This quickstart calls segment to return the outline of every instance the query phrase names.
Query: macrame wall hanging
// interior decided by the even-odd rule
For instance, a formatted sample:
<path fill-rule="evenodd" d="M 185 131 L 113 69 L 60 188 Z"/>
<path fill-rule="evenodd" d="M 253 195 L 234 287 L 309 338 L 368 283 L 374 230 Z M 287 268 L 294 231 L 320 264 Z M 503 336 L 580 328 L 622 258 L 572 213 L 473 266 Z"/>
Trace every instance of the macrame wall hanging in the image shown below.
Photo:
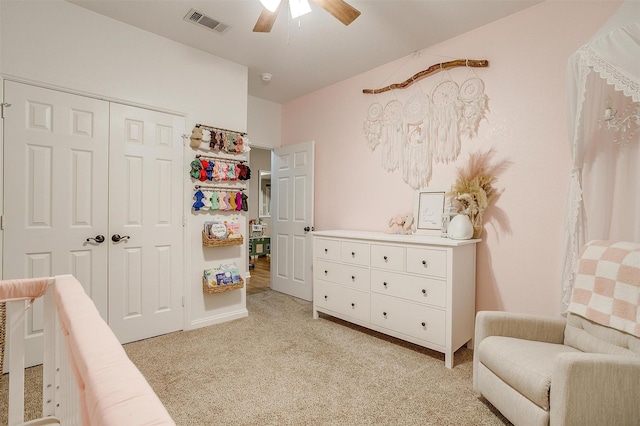
<path fill-rule="evenodd" d="M 394 84 L 378 89 L 363 89 L 364 94 L 377 94 L 396 89 L 406 88 L 426 76 L 455 67 L 468 67 L 474 74 L 468 77 L 459 85 L 446 73 L 440 81 L 434 86 L 429 95 L 420 88 L 412 93 L 403 103 L 396 99 L 391 100 L 383 106 L 378 101 L 371 104 L 364 122 L 364 132 L 368 145 L 372 152 L 381 145 L 382 165 L 384 169 L 391 172 L 402 168 L 403 180 L 414 189 L 426 188 L 430 179 L 433 161 L 440 163 L 448 163 L 456 160 L 460 152 L 462 137 L 471 138 L 476 137 L 479 124 L 488 110 L 488 98 L 484 91 L 484 83 L 471 68 L 486 67 L 490 64 L 485 60 L 455 60 L 433 65 L 401 83 Z"/>

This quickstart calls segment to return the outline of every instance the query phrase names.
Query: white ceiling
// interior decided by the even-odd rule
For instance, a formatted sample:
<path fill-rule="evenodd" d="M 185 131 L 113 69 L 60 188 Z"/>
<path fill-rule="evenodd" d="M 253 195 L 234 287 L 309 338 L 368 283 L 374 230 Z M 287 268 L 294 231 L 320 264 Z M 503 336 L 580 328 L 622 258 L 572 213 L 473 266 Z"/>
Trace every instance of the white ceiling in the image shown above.
<path fill-rule="evenodd" d="M 67 0 L 80 6 L 233 62 L 247 66 L 249 75 L 248 90 L 249 95 L 279 103 L 304 95 L 431 46 L 536 4 L 541 0 L 347 0 L 350 4 L 362 13 L 351 25 L 345 26 L 311 1 L 312 12 L 295 21 L 291 19 L 287 9 L 282 6 L 271 33 L 253 33 L 252 29 L 262 10 L 259 0 Z M 182 19 L 193 8 L 232 27 L 223 36 Z M 271 73 L 273 77 L 267 84 L 260 77 L 262 73 Z"/>

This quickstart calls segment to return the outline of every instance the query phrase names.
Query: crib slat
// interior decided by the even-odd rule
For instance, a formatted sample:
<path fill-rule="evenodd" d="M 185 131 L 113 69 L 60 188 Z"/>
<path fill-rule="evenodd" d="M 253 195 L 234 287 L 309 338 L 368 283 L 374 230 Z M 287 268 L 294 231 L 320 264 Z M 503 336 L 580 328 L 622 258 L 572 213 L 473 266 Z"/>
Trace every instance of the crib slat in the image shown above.
<path fill-rule="evenodd" d="M 66 342 L 66 337 L 61 327 L 53 298 L 54 286 L 58 284 L 52 280 L 46 293 L 43 297 L 45 318 L 44 331 L 45 335 L 43 361 L 43 417 L 55 416 L 62 426 L 80 426 L 77 385 L 69 361 Z"/>
<path fill-rule="evenodd" d="M 25 344 L 24 338 L 25 330 L 25 320 L 26 314 L 24 301 L 7 301 L 6 306 L 7 312 L 8 362 L 10 374 L 9 387 L 9 396 L 8 425 L 13 426 L 18 425 L 24 422 L 24 406 Z"/>
<path fill-rule="evenodd" d="M 56 396 L 56 335 L 58 331 L 55 306 L 53 299 L 53 281 L 52 279 L 47 290 L 43 297 L 44 313 L 43 338 L 43 402 L 43 417 L 55 416 Z"/>
<path fill-rule="evenodd" d="M 70 362 L 66 339 L 57 315 L 56 316 L 56 358 L 55 362 L 56 370 L 56 406 L 55 415 L 59 419 L 61 424 L 65 426 L 81 426 L 79 399 L 79 392 L 72 368 Z"/>

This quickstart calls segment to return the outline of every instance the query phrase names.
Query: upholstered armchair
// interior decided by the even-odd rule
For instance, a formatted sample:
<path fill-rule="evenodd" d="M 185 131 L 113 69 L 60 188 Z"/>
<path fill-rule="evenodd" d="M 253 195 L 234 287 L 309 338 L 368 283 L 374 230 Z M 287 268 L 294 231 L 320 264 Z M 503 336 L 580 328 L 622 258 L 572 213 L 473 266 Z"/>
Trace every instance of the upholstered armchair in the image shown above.
<path fill-rule="evenodd" d="M 476 319 L 473 383 L 474 391 L 482 396 L 515 425 L 640 425 L 640 244 L 593 241 L 585 246 L 581 252 L 572 298 L 566 319 L 554 319 L 524 314 L 501 312 L 478 312 Z"/>

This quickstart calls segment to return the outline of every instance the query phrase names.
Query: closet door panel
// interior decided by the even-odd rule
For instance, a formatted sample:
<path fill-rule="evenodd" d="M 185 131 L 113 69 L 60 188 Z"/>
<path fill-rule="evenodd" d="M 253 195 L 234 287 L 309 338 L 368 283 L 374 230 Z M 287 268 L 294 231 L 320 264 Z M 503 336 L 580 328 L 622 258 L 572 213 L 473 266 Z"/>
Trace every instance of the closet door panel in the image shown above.
<path fill-rule="evenodd" d="M 184 283 L 183 279 L 182 244 L 183 233 L 182 140 L 185 124 L 184 117 L 118 104 L 111 104 L 110 140 L 109 211 L 110 224 L 109 253 L 110 258 L 109 281 L 109 323 L 122 343 L 138 340 L 183 329 L 182 295 Z"/>
<path fill-rule="evenodd" d="M 3 279 L 74 274 L 81 282 L 102 316 L 107 321 L 107 244 L 91 240 L 99 235 L 108 236 L 108 182 L 109 104 L 103 101 L 5 80 L 4 101 L 13 105 L 4 109 L 4 183 Z M 41 352 L 42 305 L 38 302 L 28 312 L 28 325 L 29 345 L 26 349 L 28 366 L 41 363 Z"/>

